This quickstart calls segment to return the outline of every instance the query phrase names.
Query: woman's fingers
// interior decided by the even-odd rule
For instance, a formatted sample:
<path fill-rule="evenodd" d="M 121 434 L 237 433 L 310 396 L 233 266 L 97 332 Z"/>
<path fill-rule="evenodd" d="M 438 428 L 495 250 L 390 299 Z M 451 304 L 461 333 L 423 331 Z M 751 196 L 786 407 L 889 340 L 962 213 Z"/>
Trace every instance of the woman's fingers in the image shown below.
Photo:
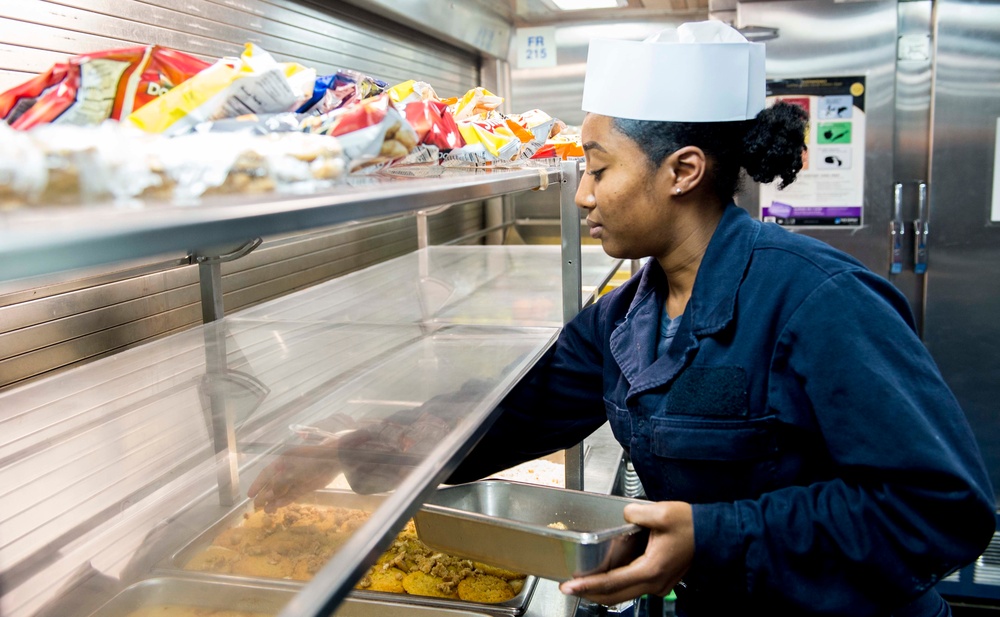
<path fill-rule="evenodd" d="M 605 573 L 579 578 L 564 582 L 559 588 L 563 593 L 580 596 L 592 601 L 604 604 L 614 604 L 636 598 L 646 593 L 655 593 L 659 595 L 666 595 L 676 581 L 662 579 L 658 580 L 646 558 L 640 557 L 627 566 L 611 570 Z"/>

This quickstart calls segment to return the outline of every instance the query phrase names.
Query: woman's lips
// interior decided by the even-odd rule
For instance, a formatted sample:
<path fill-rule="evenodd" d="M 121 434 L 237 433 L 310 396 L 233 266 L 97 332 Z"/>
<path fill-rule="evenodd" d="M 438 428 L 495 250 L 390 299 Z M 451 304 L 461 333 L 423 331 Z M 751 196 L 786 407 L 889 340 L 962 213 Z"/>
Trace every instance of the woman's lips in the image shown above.
<path fill-rule="evenodd" d="M 599 224 L 593 222 L 587 219 L 587 225 L 590 227 L 589 232 L 591 237 L 595 239 L 599 239 L 603 231 L 603 226 Z"/>

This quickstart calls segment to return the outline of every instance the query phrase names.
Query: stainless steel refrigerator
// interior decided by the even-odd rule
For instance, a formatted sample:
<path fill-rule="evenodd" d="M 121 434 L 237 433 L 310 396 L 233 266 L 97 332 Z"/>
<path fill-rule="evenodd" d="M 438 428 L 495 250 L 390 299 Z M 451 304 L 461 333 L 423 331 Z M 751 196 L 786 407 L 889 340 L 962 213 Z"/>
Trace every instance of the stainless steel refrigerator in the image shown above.
<path fill-rule="evenodd" d="M 771 192 L 750 186 L 740 194 L 740 203 L 751 211 L 823 240 L 858 257 L 873 270 L 890 278 L 909 298 L 925 342 L 969 418 L 990 471 L 995 492 L 1000 493 L 1000 150 L 1000 6 L 995 0 L 876 1 L 794 0 L 757 2 L 745 0 L 737 4 L 736 25 L 767 45 L 767 73 L 773 97 L 813 102 L 808 168 L 815 177 L 790 205 Z M 995 542 L 977 562 L 941 583 L 942 592 L 961 596 L 1000 599 L 1000 540 Z M 838 102 L 857 92 L 853 118 L 837 118 Z M 856 139 L 853 150 L 843 141 L 852 128 Z M 853 176 L 842 168 L 852 166 Z"/>

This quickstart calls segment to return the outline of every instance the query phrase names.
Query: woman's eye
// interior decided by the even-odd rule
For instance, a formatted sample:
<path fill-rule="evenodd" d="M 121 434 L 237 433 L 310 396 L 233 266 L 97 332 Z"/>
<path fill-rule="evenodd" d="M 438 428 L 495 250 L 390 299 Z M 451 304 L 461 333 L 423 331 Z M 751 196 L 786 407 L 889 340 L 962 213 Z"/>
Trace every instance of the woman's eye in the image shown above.
<path fill-rule="evenodd" d="M 604 169 L 603 168 L 597 170 L 587 171 L 588 174 L 595 178 L 595 180 L 599 180 L 602 173 L 603 173 Z"/>

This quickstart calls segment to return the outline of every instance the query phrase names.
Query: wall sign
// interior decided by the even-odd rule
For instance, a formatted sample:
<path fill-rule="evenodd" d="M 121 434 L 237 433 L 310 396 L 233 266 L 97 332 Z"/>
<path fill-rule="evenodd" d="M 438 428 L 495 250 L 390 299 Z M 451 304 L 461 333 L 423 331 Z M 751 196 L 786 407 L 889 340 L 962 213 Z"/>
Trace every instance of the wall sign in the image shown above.
<path fill-rule="evenodd" d="M 539 27 L 535 28 L 518 28 L 516 32 L 516 38 L 515 53 L 517 58 L 516 67 L 521 68 L 532 68 L 553 67 L 557 65 L 556 56 L 556 41 L 555 37 L 556 29 L 552 27 Z"/>
<path fill-rule="evenodd" d="M 809 114 L 806 138 L 807 150 L 803 156 L 803 166 L 794 183 L 783 190 L 778 190 L 778 181 L 760 187 L 760 210 L 762 220 L 790 227 L 820 226 L 837 227 L 858 227 L 863 221 L 865 148 L 865 77 L 835 77 L 768 81 L 767 102 L 769 106 L 779 101 L 799 106 Z"/>

